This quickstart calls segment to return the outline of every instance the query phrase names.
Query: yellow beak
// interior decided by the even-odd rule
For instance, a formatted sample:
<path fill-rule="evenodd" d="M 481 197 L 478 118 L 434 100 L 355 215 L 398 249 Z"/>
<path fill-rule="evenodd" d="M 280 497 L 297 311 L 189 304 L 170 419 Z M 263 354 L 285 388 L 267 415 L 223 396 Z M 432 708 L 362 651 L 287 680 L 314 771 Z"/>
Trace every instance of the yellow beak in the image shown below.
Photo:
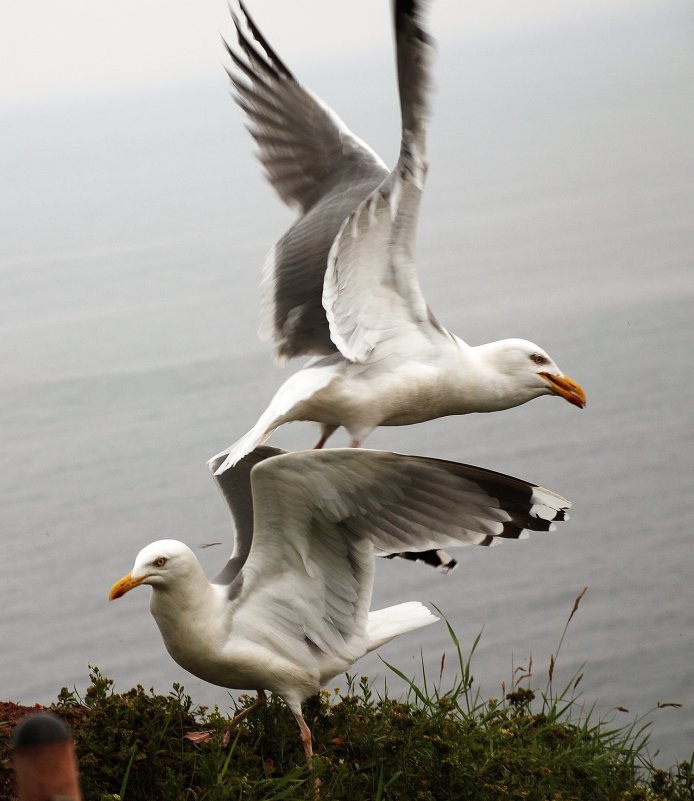
<path fill-rule="evenodd" d="M 587 401 L 585 392 L 581 386 L 566 376 L 558 376 L 545 372 L 540 372 L 539 375 L 549 383 L 552 392 L 562 397 L 572 404 L 582 408 L 586 407 Z"/>
<path fill-rule="evenodd" d="M 131 573 L 128 573 L 111 587 L 109 594 L 109 601 L 119 598 L 142 583 L 146 576 L 138 578 L 133 578 Z"/>

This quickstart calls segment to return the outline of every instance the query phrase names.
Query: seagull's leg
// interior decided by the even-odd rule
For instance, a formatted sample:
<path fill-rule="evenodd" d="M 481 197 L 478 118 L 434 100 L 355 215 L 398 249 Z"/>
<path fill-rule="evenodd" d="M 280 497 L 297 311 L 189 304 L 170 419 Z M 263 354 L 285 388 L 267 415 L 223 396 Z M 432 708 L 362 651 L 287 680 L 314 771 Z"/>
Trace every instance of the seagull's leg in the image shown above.
<path fill-rule="evenodd" d="M 262 688 L 257 691 L 257 699 L 253 704 L 240 712 L 233 718 L 224 734 L 224 744 L 226 747 L 231 734 L 245 718 L 249 716 L 253 712 L 263 706 L 267 703 L 267 697 L 265 692 Z"/>
<path fill-rule="evenodd" d="M 312 738 L 311 732 L 302 715 L 300 705 L 296 706 L 292 705 L 290 708 L 299 726 L 300 732 L 300 737 L 305 756 L 309 770 L 312 770 L 312 759 L 313 755 Z M 318 798 L 320 794 L 320 780 L 317 776 L 314 780 L 315 792 L 315 797 Z"/>
<path fill-rule="evenodd" d="M 309 766 L 311 766 L 313 754 L 312 741 L 312 736 L 310 730 L 301 713 L 294 712 L 295 717 L 299 726 L 300 732 L 300 737 L 306 760 Z"/>
<path fill-rule="evenodd" d="M 354 439 L 353 439 L 350 446 L 352 448 L 360 448 L 361 446 L 360 440 Z"/>
<path fill-rule="evenodd" d="M 245 718 L 257 709 L 265 705 L 267 701 L 267 697 L 265 691 L 261 689 L 257 691 L 258 697 L 252 705 L 243 710 L 234 717 L 225 731 L 223 735 L 223 746 L 228 744 L 231 734 Z M 189 732 L 185 734 L 186 739 L 196 743 L 209 741 L 213 735 L 213 731 L 203 731 L 199 732 Z"/>
<path fill-rule="evenodd" d="M 337 430 L 338 426 L 334 426 L 323 424 L 321 424 L 321 437 L 313 449 L 322 449 L 329 437 Z"/>

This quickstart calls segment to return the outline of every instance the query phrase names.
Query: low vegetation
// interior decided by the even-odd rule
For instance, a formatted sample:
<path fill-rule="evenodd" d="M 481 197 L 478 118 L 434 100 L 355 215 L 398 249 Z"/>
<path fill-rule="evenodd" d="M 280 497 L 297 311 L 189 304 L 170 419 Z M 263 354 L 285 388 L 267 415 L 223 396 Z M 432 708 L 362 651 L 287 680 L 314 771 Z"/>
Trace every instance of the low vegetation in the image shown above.
<path fill-rule="evenodd" d="M 325 691 L 305 703 L 305 716 L 314 733 L 316 755 L 313 770 L 321 779 L 321 797 L 326 800 L 368 801 L 694 801 L 694 756 L 667 772 L 653 767 L 646 756 L 647 726 L 636 723 L 619 729 L 579 711 L 576 697 L 580 674 L 559 692 L 552 689 L 555 655 L 543 690 L 529 688 L 531 670 L 520 671 L 503 699 L 481 700 L 473 688 L 471 653 L 464 658 L 454 631 L 448 627 L 461 669 L 455 686 L 443 692 L 440 678 L 412 683 L 394 666 L 387 666 L 407 682 L 410 690 L 404 702 L 374 692 L 366 677 L 349 679 L 347 691 Z M 314 798 L 314 785 L 305 765 L 294 718 L 276 697 L 225 738 L 227 718 L 214 709 L 195 708 L 180 685 L 165 696 L 138 687 L 122 694 L 114 692 L 112 681 L 93 668 L 89 687 L 83 697 L 64 688 L 52 708 L 68 722 L 74 734 L 85 801 L 273 801 Z M 0 799 L 13 799 L 7 731 L 0 729 L 0 789 Z M 215 733 L 208 743 L 192 744 L 184 733 L 202 729 Z M 254 699 L 242 696 L 236 707 L 241 710 Z"/>

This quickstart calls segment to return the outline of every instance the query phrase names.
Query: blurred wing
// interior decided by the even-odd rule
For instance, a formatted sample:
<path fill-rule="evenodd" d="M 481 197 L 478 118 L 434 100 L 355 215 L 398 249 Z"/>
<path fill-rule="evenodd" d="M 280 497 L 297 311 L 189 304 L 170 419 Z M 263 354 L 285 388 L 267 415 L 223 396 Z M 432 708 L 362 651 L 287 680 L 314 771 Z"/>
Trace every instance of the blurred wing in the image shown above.
<path fill-rule="evenodd" d="M 243 3 L 239 2 L 240 15 L 231 10 L 237 34 L 238 50 L 227 44 L 227 49 L 239 73 L 229 72 L 238 103 L 248 116 L 250 132 L 259 147 L 258 156 L 265 169 L 267 178 L 285 203 L 306 212 L 321 198 L 339 184 L 362 179 L 365 172 L 380 174 L 386 167 L 372 149 L 352 133 L 334 111 L 299 83 L 270 46 L 248 13 Z"/>
<path fill-rule="evenodd" d="M 262 318 L 260 337 L 274 339 L 280 360 L 306 354 L 323 355 L 335 351 L 321 300 L 328 253 L 343 220 L 389 174 L 386 166 L 370 147 L 351 132 L 335 112 L 299 83 L 270 46 L 242 4 L 238 14 L 232 12 L 237 34 L 237 46 L 226 45 L 236 70 L 229 70 L 237 102 L 247 115 L 249 129 L 258 146 L 258 155 L 268 180 L 284 202 L 304 213 L 267 255 L 261 279 Z"/>
<path fill-rule="evenodd" d="M 227 563 L 220 573 L 212 579 L 210 583 L 231 585 L 245 562 L 253 539 L 253 504 L 250 483 L 250 473 L 254 466 L 268 458 L 286 453 L 282 449 L 266 446 L 261 446 L 240 460 L 233 469 L 227 471 L 215 476 L 215 471 L 225 461 L 226 453 L 214 457 L 208 464 L 216 484 L 229 508 L 235 525 L 234 549 Z"/>
<path fill-rule="evenodd" d="M 400 156 L 397 165 L 384 181 L 345 219 L 330 250 L 323 292 L 323 300 L 332 339 L 345 357 L 356 362 L 365 361 L 373 349 L 388 338 L 408 336 L 422 339 L 421 345 L 446 333 L 433 317 L 421 292 L 415 261 L 416 229 L 420 203 L 427 170 L 426 151 L 427 96 L 430 82 L 429 71 L 432 44 L 421 23 L 421 4 L 410 0 L 398 0 L 395 4 L 395 32 L 402 125 Z M 413 350 L 417 345 L 413 338 L 410 346 Z"/>
<path fill-rule="evenodd" d="M 329 655 L 353 659 L 365 644 L 366 624 L 373 583 L 373 556 L 474 544 L 492 545 L 504 538 L 526 537 L 529 531 L 550 531 L 554 521 L 565 520 L 570 503 L 556 493 L 505 475 L 462 464 L 421 457 L 357 449 L 293 452 L 260 463 L 251 474 L 255 523 L 254 543 L 242 571 L 243 587 L 238 610 L 259 625 L 282 628 L 282 637 L 296 646 L 307 643 Z"/>
<path fill-rule="evenodd" d="M 242 571 L 242 589 L 233 615 L 237 631 L 247 625 L 253 627 L 255 637 L 271 639 L 274 648 L 299 662 L 301 652 L 320 653 L 328 660 L 340 660 L 351 663 L 365 653 L 368 641 L 367 624 L 374 574 L 373 548 L 369 540 L 347 531 L 340 522 L 354 504 L 352 488 L 343 486 L 339 472 L 327 477 L 318 470 L 303 471 L 303 465 L 282 456 L 258 464 L 251 476 L 255 522 L 255 531 L 250 553 Z M 345 668 L 339 662 L 334 673 Z"/>
<path fill-rule="evenodd" d="M 509 538 L 526 538 L 531 531 L 554 531 L 554 523 L 568 519 L 569 501 L 556 493 L 526 481 L 478 467 L 439 459 L 363 449 L 331 449 L 323 451 L 305 451 L 284 455 L 281 461 L 323 494 L 313 502 L 322 504 L 323 512 L 355 536 L 366 537 L 372 542 L 377 555 L 386 556 L 403 552 L 420 552 L 432 549 L 473 545 L 491 546 Z M 332 485 L 344 488 L 339 495 Z M 343 498 L 348 494 L 349 505 Z"/>

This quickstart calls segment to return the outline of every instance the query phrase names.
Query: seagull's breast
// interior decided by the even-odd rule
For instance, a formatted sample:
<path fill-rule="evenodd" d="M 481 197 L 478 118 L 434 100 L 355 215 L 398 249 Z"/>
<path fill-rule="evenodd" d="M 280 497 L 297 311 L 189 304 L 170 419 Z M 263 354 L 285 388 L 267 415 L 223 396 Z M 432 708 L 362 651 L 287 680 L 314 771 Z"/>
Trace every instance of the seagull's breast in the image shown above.
<path fill-rule="evenodd" d="M 394 374 L 385 376 L 379 389 L 382 413 L 381 425 L 390 426 L 409 425 L 438 417 L 445 413 L 449 402 L 446 391 L 446 383 L 442 378 L 440 366 L 417 363 L 405 365 Z"/>
<path fill-rule="evenodd" d="M 167 651 L 179 665 L 196 676 L 212 683 L 225 685 L 220 679 L 229 673 L 230 667 L 225 652 L 230 633 L 226 624 L 228 617 L 228 603 L 206 582 L 197 588 L 197 592 L 171 593 L 155 590 L 152 595 L 151 612 L 159 628 Z"/>
<path fill-rule="evenodd" d="M 234 689 L 256 690 L 261 688 L 284 695 L 298 690 L 305 698 L 320 688 L 320 669 L 303 638 L 280 647 L 282 642 L 275 631 L 254 624 L 243 607 L 227 600 L 224 586 L 205 584 L 179 595 L 153 591 L 151 610 L 170 656 L 185 670 L 205 681 L 218 686 Z"/>
<path fill-rule="evenodd" d="M 182 668 L 206 682 L 222 687 L 251 690 L 262 688 L 277 692 L 277 672 L 286 672 L 286 665 L 282 665 L 283 671 L 278 671 L 276 652 L 236 634 L 233 624 L 230 629 L 222 623 L 227 615 L 226 610 L 209 608 L 206 614 L 192 616 L 180 613 L 176 627 L 162 626 L 159 617 L 157 619 L 166 648 L 170 655 Z"/>
<path fill-rule="evenodd" d="M 353 433 L 367 431 L 379 425 L 405 425 L 430 419 L 440 415 L 442 407 L 449 404 L 440 364 L 402 359 L 392 364 L 379 363 L 372 365 L 351 364 L 346 366 L 341 375 L 305 403 L 306 418 L 329 424 L 344 426 Z"/>

